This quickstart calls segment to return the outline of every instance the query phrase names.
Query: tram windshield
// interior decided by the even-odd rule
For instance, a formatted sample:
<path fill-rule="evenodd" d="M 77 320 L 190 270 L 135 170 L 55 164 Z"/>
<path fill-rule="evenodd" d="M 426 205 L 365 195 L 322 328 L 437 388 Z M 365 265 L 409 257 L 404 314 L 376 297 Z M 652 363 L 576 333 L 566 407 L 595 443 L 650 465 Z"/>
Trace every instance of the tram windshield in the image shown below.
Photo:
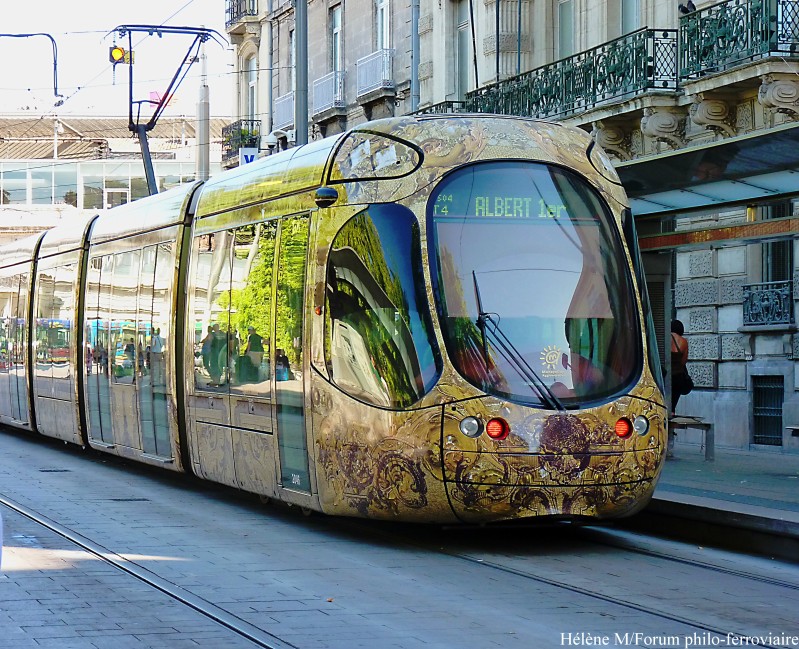
<path fill-rule="evenodd" d="M 448 354 L 459 372 L 472 384 L 500 398 L 552 408 L 571 408 L 606 400 L 626 389 L 642 369 L 642 339 L 628 261 L 611 214 L 597 193 L 575 174 L 558 167 L 537 163 L 505 161 L 469 165 L 447 176 L 433 192 L 428 205 L 428 217 L 432 224 L 430 242 L 436 298 Z"/>

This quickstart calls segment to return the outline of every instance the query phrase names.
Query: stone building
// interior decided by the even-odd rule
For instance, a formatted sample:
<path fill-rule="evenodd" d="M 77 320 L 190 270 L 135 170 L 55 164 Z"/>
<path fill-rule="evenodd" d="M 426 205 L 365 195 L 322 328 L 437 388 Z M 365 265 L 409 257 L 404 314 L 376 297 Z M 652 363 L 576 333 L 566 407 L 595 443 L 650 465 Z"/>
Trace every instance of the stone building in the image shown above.
<path fill-rule="evenodd" d="M 798 283 L 796 234 L 799 230 L 799 5 L 795 0 L 727 0 L 723 2 L 660 0 L 420 0 L 417 20 L 410 0 L 308 0 L 310 137 L 336 132 L 367 119 L 388 114 L 469 111 L 509 114 L 563 121 L 584 129 L 610 154 L 631 199 L 656 316 L 664 364 L 668 370 L 669 322 L 674 316 L 684 321 L 690 346 L 689 368 L 697 389 L 681 399 L 678 411 L 714 421 L 717 445 L 799 452 L 799 345 L 795 317 Z M 240 117 L 253 120 L 253 129 L 236 126 L 238 133 L 274 134 L 280 146 L 291 145 L 293 122 L 293 7 L 285 0 L 226 0 L 228 32 L 236 45 Z M 370 85 L 360 85 L 373 59 L 383 63 Z M 418 75 L 419 93 L 415 98 L 412 71 Z"/>

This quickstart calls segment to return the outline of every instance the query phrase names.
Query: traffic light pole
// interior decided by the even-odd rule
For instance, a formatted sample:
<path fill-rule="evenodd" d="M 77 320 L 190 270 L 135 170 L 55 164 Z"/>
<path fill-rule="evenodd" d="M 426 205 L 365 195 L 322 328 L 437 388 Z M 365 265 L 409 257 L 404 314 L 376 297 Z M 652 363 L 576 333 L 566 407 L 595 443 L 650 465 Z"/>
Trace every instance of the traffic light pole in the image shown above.
<path fill-rule="evenodd" d="M 202 28 L 157 26 L 153 25 L 119 25 L 113 31 L 124 37 L 127 33 L 129 46 L 129 130 L 137 134 L 141 146 L 143 162 L 149 195 L 157 194 L 158 190 L 148 142 L 147 132 L 153 129 L 174 92 L 186 76 L 191 65 L 197 60 L 201 44 L 212 38 L 224 46 L 225 40 L 214 30 Z M 145 32 L 150 35 L 156 34 L 160 37 L 166 34 L 194 35 L 194 39 L 176 72 L 165 91 L 161 96 L 151 117 L 145 124 L 141 120 L 141 103 L 150 103 L 150 100 L 134 101 L 133 94 L 133 61 L 132 32 Z M 134 104 L 138 105 L 137 115 L 134 121 Z"/>

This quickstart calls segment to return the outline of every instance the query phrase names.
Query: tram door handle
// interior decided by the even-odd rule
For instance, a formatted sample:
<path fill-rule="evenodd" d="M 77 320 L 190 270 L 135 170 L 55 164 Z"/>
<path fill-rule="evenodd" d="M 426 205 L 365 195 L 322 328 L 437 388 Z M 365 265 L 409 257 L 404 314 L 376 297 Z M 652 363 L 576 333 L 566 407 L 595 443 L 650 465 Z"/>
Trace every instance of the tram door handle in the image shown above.
<path fill-rule="evenodd" d="M 253 400 L 249 399 L 247 403 L 247 407 L 249 415 L 250 414 L 254 414 L 255 412 L 255 404 Z"/>

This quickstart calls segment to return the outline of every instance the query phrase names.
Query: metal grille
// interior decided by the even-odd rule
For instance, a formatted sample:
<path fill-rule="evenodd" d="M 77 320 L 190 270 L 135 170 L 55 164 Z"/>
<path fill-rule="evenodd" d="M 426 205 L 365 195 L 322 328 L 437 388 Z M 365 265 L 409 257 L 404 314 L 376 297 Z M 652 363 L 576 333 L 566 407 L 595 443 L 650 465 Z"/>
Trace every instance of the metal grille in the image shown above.
<path fill-rule="evenodd" d="M 752 378 L 753 394 L 753 443 L 758 444 L 778 446 L 782 446 L 782 433 L 784 389 L 784 378 L 780 376 L 756 376 Z"/>
<path fill-rule="evenodd" d="M 656 334 L 661 365 L 665 367 L 667 349 L 670 351 L 670 347 L 665 347 L 665 343 L 667 336 L 666 327 L 667 323 L 665 309 L 665 296 L 667 288 L 665 282 L 661 281 L 648 280 L 647 285 L 650 301 L 650 306 Z"/>

